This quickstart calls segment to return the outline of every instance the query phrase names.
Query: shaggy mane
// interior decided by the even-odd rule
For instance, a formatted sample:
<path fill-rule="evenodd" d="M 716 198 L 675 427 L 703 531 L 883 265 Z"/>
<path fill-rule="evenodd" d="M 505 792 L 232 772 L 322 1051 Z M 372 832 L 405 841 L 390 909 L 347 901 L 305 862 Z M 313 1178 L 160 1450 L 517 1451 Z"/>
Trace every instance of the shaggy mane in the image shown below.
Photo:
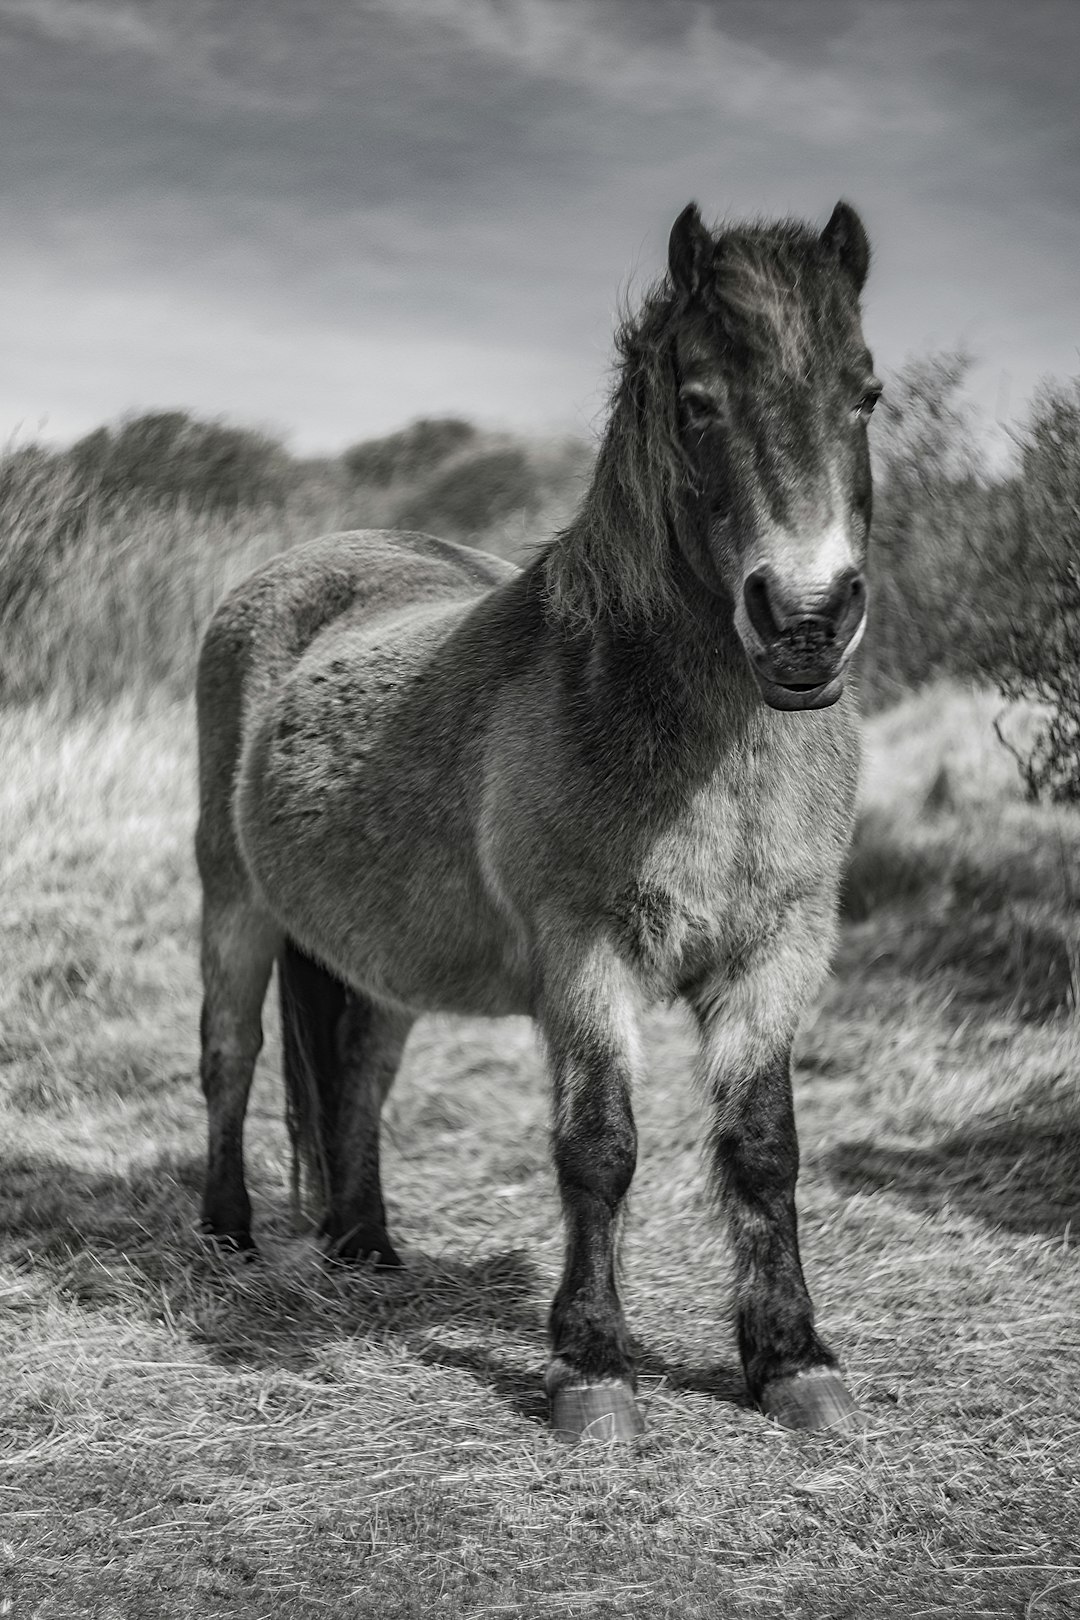
<path fill-rule="evenodd" d="M 604 617 L 622 627 L 654 622 L 674 605 L 667 564 L 671 537 L 680 524 L 693 488 L 693 469 L 680 441 L 673 342 L 680 311 L 666 277 L 649 290 L 636 316 L 624 315 L 614 339 L 619 365 L 610 398 L 610 409 L 591 482 L 572 524 L 555 536 L 544 558 L 546 593 L 550 614 L 573 632 L 591 629 Z"/>

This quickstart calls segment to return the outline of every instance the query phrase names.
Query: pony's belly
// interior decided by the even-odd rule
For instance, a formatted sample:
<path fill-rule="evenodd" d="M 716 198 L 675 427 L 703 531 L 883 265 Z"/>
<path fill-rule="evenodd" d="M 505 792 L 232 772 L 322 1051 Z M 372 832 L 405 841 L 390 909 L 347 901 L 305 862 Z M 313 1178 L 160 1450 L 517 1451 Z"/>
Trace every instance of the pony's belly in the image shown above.
<path fill-rule="evenodd" d="M 404 1006 L 416 1011 L 491 1016 L 532 1013 L 529 964 L 519 945 L 497 921 L 476 910 L 466 915 L 458 892 L 442 895 L 432 886 L 422 905 L 369 891 L 350 926 L 341 929 L 320 925 L 318 951 L 347 983 L 380 1000 Z"/>
<path fill-rule="evenodd" d="M 283 837 L 279 804 L 268 787 L 262 794 L 249 793 L 239 832 L 246 867 L 266 907 L 290 937 L 355 988 L 380 999 L 419 1011 L 440 1011 L 497 1016 L 531 1011 L 529 952 L 522 936 L 495 908 L 472 861 L 465 829 L 444 825 L 439 836 L 418 836 L 391 803 L 380 803 L 386 783 L 374 784 L 366 800 L 361 783 L 354 782 L 346 806 L 294 784 L 287 796 L 289 825 Z"/>
<path fill-rule="evenodd" d="M 313 650 L 252 717 L 235 796 L 235 826 L 245 865 L 268 910 L 299 945 L 360 991 L 417 1010 L 503 1015 L 530 1011 L 528 956 L 518 933 L 493 903 L 477 867 L 472 785 L 481 717 L 469 709 L 469 696 L 431 673 L 442 639 L 461 611 L 452 603 L 409 620 L 383 621 L 362 633 L 353 630 Z"/>

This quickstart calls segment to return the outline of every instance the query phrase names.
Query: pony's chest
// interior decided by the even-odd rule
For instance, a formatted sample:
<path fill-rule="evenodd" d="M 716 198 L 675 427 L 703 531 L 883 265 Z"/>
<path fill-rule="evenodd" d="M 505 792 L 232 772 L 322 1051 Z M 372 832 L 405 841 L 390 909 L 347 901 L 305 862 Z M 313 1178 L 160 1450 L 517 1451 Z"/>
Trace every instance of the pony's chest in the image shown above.
<path fill-rule="evenodd" d="M 741 789 L 713 785 L 700 793 L 651 839 L 616 902 L 614 919 L 620 946 L 644 978 L 660 995 L 676 994 L 682 985 L 715 968 L 740 971 L 774 944 L 794 906 L 835 877 L 840 828 L 823 826 L 783 781 L 764 786 L 746 783 Z"/>

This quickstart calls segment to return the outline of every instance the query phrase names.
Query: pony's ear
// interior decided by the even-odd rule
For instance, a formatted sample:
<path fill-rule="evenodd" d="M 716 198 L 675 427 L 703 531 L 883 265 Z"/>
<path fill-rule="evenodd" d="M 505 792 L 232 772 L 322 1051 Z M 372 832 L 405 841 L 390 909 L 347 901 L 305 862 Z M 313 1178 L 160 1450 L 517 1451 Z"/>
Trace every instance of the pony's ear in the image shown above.
<path fill-rule="evenodd" d="M 857 291 L 861 291 L 866 279 L 870 261 L 870 245 L 865 229 L 855 209 L 842 199 L 836 205 L 821 235 L 822 245 L 836 257 L 844 270 L 851 276 Z"/>
<path fill-rule="evenodd" d="M 706 267 L 712 256 L 715 244 L 703 223 L 696 203 L 690 202 L 673 223 L 669 239 L 668 258 L 670 276 L 677 289 L 690 296 L 695 296 L 702 284 Z"/>

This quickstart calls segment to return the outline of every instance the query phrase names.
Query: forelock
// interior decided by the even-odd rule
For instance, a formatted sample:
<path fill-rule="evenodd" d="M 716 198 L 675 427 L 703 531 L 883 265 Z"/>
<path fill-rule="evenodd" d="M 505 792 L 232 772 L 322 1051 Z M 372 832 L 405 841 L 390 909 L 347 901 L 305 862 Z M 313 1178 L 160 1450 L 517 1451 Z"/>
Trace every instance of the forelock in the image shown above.
<path fill-rule="evenodd" d="M 800 222 L 792 221 L 735 229 L 722 233 L 716 245 L 712 282 L 706 290 L 706 303 L 722 322 L 729 336 L 752 355 L 759 366 L 773 367 L 787 374 L 806 374 L 817 357 L 834 349 L 857 309 L 856 289 L 821 242 L 816 232 Z"/>

